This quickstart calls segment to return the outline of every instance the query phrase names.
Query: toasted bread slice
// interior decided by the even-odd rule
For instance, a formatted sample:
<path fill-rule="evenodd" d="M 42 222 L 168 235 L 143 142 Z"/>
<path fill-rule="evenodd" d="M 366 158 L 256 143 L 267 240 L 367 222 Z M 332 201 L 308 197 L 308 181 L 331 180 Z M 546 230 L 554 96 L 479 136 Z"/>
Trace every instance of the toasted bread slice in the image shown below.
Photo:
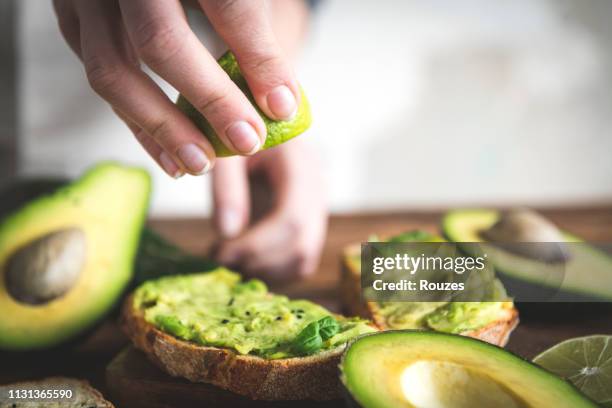
<path fill-rule="evenodd" d="M 341 298 L 346 312 L 372 320 L 381 330 L 386 330 L 390 328 L 385 319 L 379 312 L 379 308 L 377 302 L 366 302 L 362 300 L 361 289 L 361 272 L 355 264 L 349 260 L 360 254 L 360 245 L 353 245 L 345 249 L 342 259 L 341 271 Z M 506 346 L 510 334 L 519 322 L 518 313 L 515 307 L 507 309 L 507 313 L 504 317 L 485 326 L 477 330 L 465 332 L 459 334 L 479 339 L 500 346 Z"/>
<path fill-rule="evenodd" d="M 50 377 L 41 380 L 15 383 L 0 386 L 0 408 L 69 408 L 73 407 L 104 408 L 114 408 L 114 405 L 105 399 L 99 391 L 89 385 L 88 381 L 62 377 Z M 53 391 L 70 390 L 72 394 L 71 398 L 61 399 L 54 399 L 48 398 L 32 400 L 9 399 L 9 390 L 48 390 Z"/>
<path fill-rule="evenodd" d="M 310 356 L 272 360 L 250 355 L 241 355 L 230 349 L 204 346 L 181 340 L 159 330 L 145 320 L 142 311 L 134 307 L 133 296 L 129 296 L 126 300 L 122 312 L 122 327 L 137 348 L 143 351 L 153 363 L 172 376 L 182 377 L 194 382 L 210 383 L 241 395 L 260 400 L 328 400 L 341 397 L 341 388 L 338 372 L 338 365 L 345 346 L 342 346 Z"/>

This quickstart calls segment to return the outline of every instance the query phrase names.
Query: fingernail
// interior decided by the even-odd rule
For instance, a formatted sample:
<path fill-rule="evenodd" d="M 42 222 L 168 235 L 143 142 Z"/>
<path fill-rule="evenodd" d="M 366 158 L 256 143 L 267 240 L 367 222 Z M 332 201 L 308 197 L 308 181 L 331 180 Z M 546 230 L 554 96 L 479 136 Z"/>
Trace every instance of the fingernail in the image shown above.
<path fill-rule="evenodd" d="M 268 106 L 272 113 L 279 119 L 288 120 L 294 117 L 297 112 L 297 102 L 294 95 L 287 86 L 282 85 L 275 88 L 267 95 L 267 100 Z"/>
<path fill-rule="evenodd" d="M 244 121 L 237 121 L 228 127 L 226 131 L 226 135 L 236 150 L 243 154 L 252 154 L 259 150 L 261 143 L 259 136 L 253 127 L 248 123 Z"/>
<path fill-rule="evenodd" d="M 211 163 L 201 148 L 194 144 L 188 144 L 179 148 L 177 155 L 187 169 L 192 173 L 196 175 L 202 175 L 209 171 L 211 167 Z"/>
<path fill-rule="evenodd" d="M 239 234 L 241 230 L 241 220 L 238 213 L 235 211 L 230 209 L 220 210 L 219 219 L 219 229 L 222 236 L 227 239 L 233 238 Z"/>
<path fill-rule="evenodd" d="M 182 177 L 184 173 L 177 165 L 167 152 L 162 152 L 159 158 L 160 164 L 161 162 L 162 167 L 167 174 L 175 179 Z"/>

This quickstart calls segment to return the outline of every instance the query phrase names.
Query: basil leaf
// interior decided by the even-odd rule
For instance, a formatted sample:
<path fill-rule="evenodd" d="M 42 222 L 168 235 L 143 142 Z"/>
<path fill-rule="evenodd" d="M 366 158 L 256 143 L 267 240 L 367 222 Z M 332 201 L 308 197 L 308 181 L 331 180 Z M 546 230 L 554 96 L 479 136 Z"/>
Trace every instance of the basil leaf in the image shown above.
<path fill-rule="evenodd" d="M 293 350 L 296 354 L 301 355 L 307 355 L 312 354 L 319 350 L 323 345 L 323 340 L 319 333 L 319 321 L 314 321 L 307 325 L 298 335 L 294 341 L 293 346 Z"/>
<path fill-rule="evenodd" d="M 319 333 L 323 341 L 325 341 L 332 337 L 339 332 L 340 327 L 336 320 L 332 316 L 328 316 L 323 318 L 318 321 L 319 327 Z"/>

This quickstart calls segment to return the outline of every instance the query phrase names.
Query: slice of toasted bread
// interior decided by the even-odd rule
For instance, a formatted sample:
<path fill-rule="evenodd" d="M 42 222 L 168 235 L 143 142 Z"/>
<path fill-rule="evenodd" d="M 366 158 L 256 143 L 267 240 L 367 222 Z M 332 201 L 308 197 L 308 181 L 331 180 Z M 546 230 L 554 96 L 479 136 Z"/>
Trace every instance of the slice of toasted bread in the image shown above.
<path fill-rule="evenodd" d="M 41 380 L 22 382 L 4 385 L 0 385 L 0 408 L 69 408 L 73 407 L 104 408 L 114 408 L 114 405 L 105 399 L 99 391 L 89 385 L 87 381 L 70 378 L 60 377 L 50 377 Z M 17 391 L 15 390 L 44 390 L 53 391 L 70 390 L 72 394 L 71 398 L 61 399 L 43 398 L 35 399 L 20 399 L 10 398 L 9 390 Z"/>
<path fill-rule="evenodd" d="M 230 349 L 204 346 L 181 340 L 159 330 L 145 320 L 142 311 L 134 307 L 133 296 L 128 296 L 122 309 L 122 327 L 138 349 L 143 351 L 153 363 L 172 376 L 182 377 L 194 382 L 210 383 L 222 388 L 253 399 L 268 400 L 329 400 L 341 397 L 341 388 L 338 372 L 338 365 L 345 346 L 310 356 L 272 360 L 250 355 L 241 355 Z"/>
<path fill-rule="evenodd" d="M 377 302 L 366 302 L 362 300 L 361 289 L 361 272 L 356 264 L 350 260 L 360 254 L 360 245 L 353 245 L 345 249 L 342 259 L 341 271 L 341 298 L 346 312 L 372 320 L 382 330 L 390 329 L 385 319 L 379 312 L 379 308 Z M 459 334 L 479 339 L 500 346 L 505 346 L 513 329 L 517 326 L 519 321 L 517 308 L 509 308 L 504 317 L 490 323 L 480 329 L 466 332 Z"/>

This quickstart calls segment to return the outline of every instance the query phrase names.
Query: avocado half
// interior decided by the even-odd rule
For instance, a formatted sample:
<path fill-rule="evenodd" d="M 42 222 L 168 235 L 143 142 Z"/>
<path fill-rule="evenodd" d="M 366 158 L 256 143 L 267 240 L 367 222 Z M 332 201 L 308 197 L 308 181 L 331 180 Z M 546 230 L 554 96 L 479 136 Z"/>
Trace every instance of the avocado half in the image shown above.
<path fill-rule="evenodd" d="M 612 301 L 612 258 L 604 252 L 584 242 L 579 238 L 567 232 L 560 232 L 565 242 L 577 244 L 567 244 L 568 258 L 564 264 L 547 263 L 511 252 L 486 242 L 481 233 L 488 230 L 500 219 L 501 213 L 495 210 L 467 209 L 451 211 L 444 215 L 442 222 L 443 233 L 449 240 L 457 243 L 461 249 L 467 252 L 473 251 L 474 247 L 463 243 L 482 242 L 482 248 L 489 254 L 502 280 L 513 296 L 517 295 L 511 288 L 518 288 L 517 301 L 521 301 L 521 292 L 534 299 L 550 295 L 557 301 Z"/>
<path fill-rule="evenodd" d="M 59 189 L 53 194 L 36 199 L 5 218 L 0 224 L 0 328 L 0 350 L 28 350 L 49 348 L 60 344 L 87 330 L 112 309 L 132 278 L 134 260 L 150 197 L 150 177 L 146 171 L 113 163 L 103 163 L 90 170 L 77 181 Z"/>
<path fill-rule="evenodd" d="M 569 383 L 541 368 L 499 347 L 467 337 L 433 332 L 417 331 L 386 331 L 358 338 L 347 348 L 340 365 L 342 382 L 350 404 L 367 408 L 416 407 L 463 408 L 483 407 L 514 408 L 554 407 L 559 408 L 594 408 L 598 406 Z"/>

